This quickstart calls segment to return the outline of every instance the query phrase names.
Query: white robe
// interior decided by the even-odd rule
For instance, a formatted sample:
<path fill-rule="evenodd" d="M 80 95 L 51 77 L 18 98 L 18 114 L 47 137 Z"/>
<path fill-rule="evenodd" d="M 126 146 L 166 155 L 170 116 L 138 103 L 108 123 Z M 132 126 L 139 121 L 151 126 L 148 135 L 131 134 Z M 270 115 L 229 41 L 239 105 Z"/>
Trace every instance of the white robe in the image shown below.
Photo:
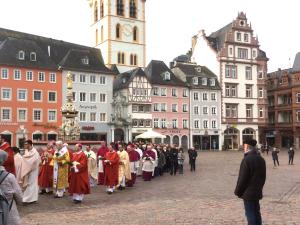
<path fill-rule="evenodd" d="M 21 178 L 23 182 L 24 193 L 23 194 L 23 202 L 34 202 L 38 200 L 38 194 L 39 190 L 38 183 L 39 165 L 41 161 L 40 156 L 36 149 L 32 147 L 31 151 L 25 150 L 25 154 L 23 155 L 22 166 L 21 165 L 22 170 L 21 174 Z"/>
<path fill-rule="evenodd" d="M 142 171 L 143 159 L 142 160 L 143 153 L 141 149 L 138 148 L 134 150 L 138 152 L 140 156 L 140 160 L 137 162 L 138 166 L 136 167 L 138 167 L 137 172 L 138 177 L 140 175 L 142 175 Z"/>

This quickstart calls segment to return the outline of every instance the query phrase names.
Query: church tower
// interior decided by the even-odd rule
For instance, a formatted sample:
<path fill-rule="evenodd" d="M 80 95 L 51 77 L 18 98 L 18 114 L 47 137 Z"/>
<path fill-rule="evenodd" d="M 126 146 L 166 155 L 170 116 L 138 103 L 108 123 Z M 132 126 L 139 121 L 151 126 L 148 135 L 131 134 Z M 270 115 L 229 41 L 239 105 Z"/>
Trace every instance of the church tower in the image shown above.
<path fill-rule="evenodd" d="M 115 64 L 121 73 L 139 67 L 145 67 L 146 59 L 146 49 L 145 38 L 146 34 L 145 27 L 145 4 L 146 0 L 88 0 L 91 10 L 92 20 L 91 26 L 93 38 L 93 46 L 101 50 L 106 66 L 110 67 Z"/>

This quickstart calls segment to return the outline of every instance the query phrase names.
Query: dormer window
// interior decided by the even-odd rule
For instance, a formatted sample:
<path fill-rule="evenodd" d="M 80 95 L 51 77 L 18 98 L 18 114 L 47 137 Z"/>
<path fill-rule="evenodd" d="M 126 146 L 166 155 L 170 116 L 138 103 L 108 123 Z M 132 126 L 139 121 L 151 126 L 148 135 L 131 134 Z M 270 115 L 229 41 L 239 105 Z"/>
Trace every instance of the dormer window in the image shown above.
<path fill-rule="evenodd" d="M 89 64 L 89 60 L 88 57 L 84 57 L 83 59 L 82 57 L 82 62 L 83 64 L 88 65 Z"/>
<path fill-rule="evenodd" d="M 201 67 L 196 67 L 195 70 L 199 73 L 201 73 Z"/>
<path fill-rule="evenodd" d="M 30 61 L 36 61 L 36 53 L 35 52 L 31 52 L 30 55 Z"/>
<path fill-rule="evenodd" d="M 207 85 L 207 78 L 202 78 L 202 85 Z"/>
<path fill-rule="evenodd" d="M 169 81 L 170 79 L 170 73 L 168 71 L 164 73 L 164 80 Z"/>
<path fill-rule="evenodd" d="M 193 83 L 194 85 L 198 85 L 198 77 L 194 77 L 193 79 Z"/>
<path fill-rule="evenodd" d="M 18 52 L 18 59 L 20 60 L 24 60 L 25 58 L 25 52 L 22 50 Z"/>
<path fill-rule="evenodd" d="M 215 86 L 215 79 L 210 79 L 210 86 Z"/>

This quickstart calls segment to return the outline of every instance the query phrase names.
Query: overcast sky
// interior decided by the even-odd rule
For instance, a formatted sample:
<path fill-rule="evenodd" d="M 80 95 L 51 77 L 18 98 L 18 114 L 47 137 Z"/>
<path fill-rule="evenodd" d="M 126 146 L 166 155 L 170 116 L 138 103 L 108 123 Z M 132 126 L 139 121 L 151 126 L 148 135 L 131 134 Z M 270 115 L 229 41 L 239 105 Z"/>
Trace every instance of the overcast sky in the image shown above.
<path fill-rule="evenodd" d="M 186 53 L 191 46 L 191 37 L 196 34 L 199 30 L 204 29 L 208 34 L 226 25 L 236 18 L 239 11 L 244 11 L 252 25 L 254 32 L 258 37 L 262 50 L 266 51 L 267 55 L 270 59 L 269 64 L 269 72 L 282 68 L 286 68 L 293 65 L 295 55 L 300 49 L 299 9 L 297 0 L 274 1 L 252 0 L 216 0 L 212 1 L 192 0 L 147 0 L 146 5 L 147 53 L 147 63 L 152 59 L 163 60 L 168 64 L 172 59 L 181 54 Z M 76 43 L 91 46 L 90 27 L 90 9 L 86 0 L 0 0 L 1 13 L 0 14 L 0 27 L 34 34 Z"/>

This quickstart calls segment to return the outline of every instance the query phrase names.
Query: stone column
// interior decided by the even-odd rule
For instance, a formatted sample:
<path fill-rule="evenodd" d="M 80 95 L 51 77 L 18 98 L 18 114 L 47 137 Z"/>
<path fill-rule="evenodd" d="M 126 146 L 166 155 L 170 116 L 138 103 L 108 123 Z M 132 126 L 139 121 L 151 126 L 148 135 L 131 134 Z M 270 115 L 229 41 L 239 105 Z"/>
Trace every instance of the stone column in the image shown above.
<path fill-rule="evenodd" d="M 111 142 L 114 142 L 114 127 L 112 127 L 111 132 Z"/>

